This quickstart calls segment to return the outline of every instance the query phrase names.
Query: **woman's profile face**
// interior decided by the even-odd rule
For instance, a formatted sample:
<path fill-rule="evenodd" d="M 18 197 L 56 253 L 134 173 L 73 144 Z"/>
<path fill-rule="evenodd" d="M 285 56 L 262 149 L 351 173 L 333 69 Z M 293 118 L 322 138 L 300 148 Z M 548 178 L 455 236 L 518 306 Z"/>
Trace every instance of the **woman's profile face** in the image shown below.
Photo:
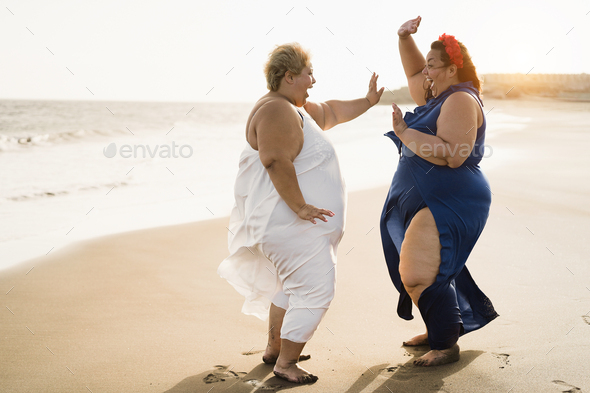
<path fill-rule="evenodd" d="M 311 64 L 305 67 L 300 74 L 294 77 L 294 85 L 296 104 L 298 106 L 302 106 L 306 103 L 306 99 L 309 97 L 308 90 L 313 87 L 313 85 L 316 81 L 313 75 L 313 69 Z"/>
<path fill-rule="evenodd" d="M 441 59 L 440 50 L 430 50 L 426 57 L 426 64 L 422 72 L 425 76 L 427 80 L 428 86 L 432 91 L 434 97 L 449 87 L 446 72 L 447 68 Z"/>

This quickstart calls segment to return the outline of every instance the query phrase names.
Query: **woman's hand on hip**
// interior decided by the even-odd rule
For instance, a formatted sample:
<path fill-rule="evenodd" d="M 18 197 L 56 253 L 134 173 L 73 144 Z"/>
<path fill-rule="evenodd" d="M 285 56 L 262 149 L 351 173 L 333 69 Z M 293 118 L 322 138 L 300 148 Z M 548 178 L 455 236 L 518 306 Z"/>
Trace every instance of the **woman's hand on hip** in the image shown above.
<path fill-rule="evenodd" d="M 328 220 L 323 216 L 325 215 L 333 218 L 334 214 L 332 211 L 325 209 L 321 209 L 309 204 L 306 204 L 301 207 L 297 213 L 298 217 L 303 220 L 310 221 L 314 224 L 316 224 L 315 217 L 325 222 Z"/>
<path fill-rule="evenodd" d="M 401 109 L 394 103 L 392 103 L 393 112 L 392 113 L 392 118 L 393 128 L 395 133 L 399 138 L 403 133 L 408 127 L 403 118 L 401 113 Z"/>
<path fill-rule="evenodd" d="M 421 20 L 420 16 L 417 17 L 417 18 L 406 21 L 398 30 L 398 36 L 402 39 L 409 37 L 412 34 L 416 33 L 420 24 Z"/>
<path fill-rule="evenodd" d="M 384 90 L 384 87 L 380 88 L 382 89 L 377 90 L 377 81 L 379 76 L 375 73 L 373 71 L 369 84 L 369 89 L 366 98 L 369 102 L 371 106 L 371 107 L 378 103 L 379 102 Z"/>

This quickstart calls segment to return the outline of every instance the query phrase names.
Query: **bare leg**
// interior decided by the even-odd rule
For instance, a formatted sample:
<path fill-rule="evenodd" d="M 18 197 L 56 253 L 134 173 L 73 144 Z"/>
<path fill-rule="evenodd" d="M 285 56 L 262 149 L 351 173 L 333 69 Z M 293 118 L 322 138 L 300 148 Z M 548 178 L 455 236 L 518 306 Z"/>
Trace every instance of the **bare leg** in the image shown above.
<path fill-rule="evenodd" d="M 276 376 L 294 383 L 304 384 L 317 382 L 318 378 L 299 366 L 297 362 L 306 343 L 296 343 L 282 338 L 281 343 L 281 350 L 273 371 Z"/>
<path fill-rule="evenodd" d="M 286 310 L 279 307 L 271 303 L 269 315 L 269 324 L 268 341 L 266 349 L 262 359 L 265 364 L 274 364 L 276 361 L 279 355 L 281 347 L 280 331 L 283 323 L 283 320 Z"/>
<path fill-rule="evenodd" d="M 400 264 L 399 269 L 403 284 L 414 304 L 418 305 L 418 301 L 423 291 L 435 282 L 441 264 L 440 255 L 441 246 L 439 239 L 439 233 L 433 216 L 428 208 L 424 208 L 415 215 L 407 229 L 400 253 Z M 413 363 L 420 366 L 433 366 L 459 361 L 459 348 L 456 344 L 452 347 L 444 350 L 431 350 Z M 410 339 L 405 345 L 421 345 L 428 344 L 427 333 Z"/>
<path fill-rule="evenodd" d="M 269 324 L 268 341 L 266 349 L 262 359 L 265 364 L 275 364 L 279 355 L 281 348 L 280 332 L 282 327 L 284 317 L 286 310 L 276 306 L 271 303 L 269 318 Z M 299 361 L 309 360 L 312 357 L 309 355 L 299 355 Z"/>

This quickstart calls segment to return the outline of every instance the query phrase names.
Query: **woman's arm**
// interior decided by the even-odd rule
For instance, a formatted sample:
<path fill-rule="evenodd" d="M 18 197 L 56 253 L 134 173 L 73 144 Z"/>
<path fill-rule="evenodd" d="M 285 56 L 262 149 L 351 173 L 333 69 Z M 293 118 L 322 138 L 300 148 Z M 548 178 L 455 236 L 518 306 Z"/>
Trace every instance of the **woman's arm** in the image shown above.
<path fill-rule="evenodd" d="M 418 17 L 404 23 L 398 31 L 399 41 L 399 50 L 402 63 L 408 82 L 410 94 L 417 105 L 423 105 L 426 103 L 424 97 L 424 89 L 423 85 L 425 77 L 422 73 L 426 63 L 426 60 L 416 45 L 411 35 L 416 33 L 422 17 Z"/>
<path fill-rule="evenodd" d="M 478 104 L 468 93 L 458 92 L 451 95 L 442 106 L 437 123 L 437 135 L 424 133 L 408 127 L 401 115 L 401 111 L 397 105 L 393 103 L 393 121 L 394 131 L 403 143 L 413 152 L 433 164 L 447 166 L 454 168 L 460 167 L 470 154 L 475 143 L 478 125 L 478 115 L 481 111 Z"/>
<path fill-rule="evenodd" d="M 301 119 L 292 105 L 285 101 L 272 101 L 262 106 L 256 114 L 258 118 L 255 126 L 258 150 L 261 162 L 266 169 L 273 184 L 278 193 L 286 203 L 301 219 L 310 221 L 315 224 L 315 217 L 323 221 L 328 221 L 323 215 L 334 216 L 334 212 L 324 209 L 320 209 L 312 205 L 306 204 L 299 186 L 293 162 L 300 152 L 304 141 L 303 131 L 301 127 Z"/>
<path fill-rule="evenodd" d="M 337 125 L 354 119 L 364 113 L 374 105 L 378 103 L 384 91 L 384 87 L 377 91 L 377 82 L 378 76 L 374 72 L 369 83 L 369 90 L 365 98 L 361 98 L 353 100 L 344 101 L 338 100 L 332 100 L 321 103 L 316 103 L 308 102 L 303 106 L 307 112 L 316 122 L 322 130 L 327 130 Z"/>

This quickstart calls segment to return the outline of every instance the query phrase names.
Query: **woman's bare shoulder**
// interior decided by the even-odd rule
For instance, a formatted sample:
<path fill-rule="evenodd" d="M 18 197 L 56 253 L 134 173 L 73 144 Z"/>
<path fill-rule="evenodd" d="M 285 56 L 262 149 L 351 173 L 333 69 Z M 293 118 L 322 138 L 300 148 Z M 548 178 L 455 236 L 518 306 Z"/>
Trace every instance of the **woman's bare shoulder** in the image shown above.
<path fill-rule="evenodd" d="M 251 113 L 251 118 L 257 123 L 262 120 L 268 121 L 295 122 L 300 123 L 301 119 L 297 113 L 296 108 L 290 102 L 283 98 L 274 96 L 264 96 L 257 101 Z"/>
<path fill-rule="evenodd" d="M 472 117 L 476 120 L 478 128 L 481 126 L 483 119 L 482 110 L 476 98 L 468 92 L 462 91 L 458 91 L 451 94 L 444 102 L 441 107 L 441 117 L 445 119 L 458 118 L 463 118 L 467 116 Z"/>
<path fill-rule="evenodd" d="M 449 95 L 443 104 L 440 110 L 455 110 L 468 109 L 472 108 L 475 109 L 479 109 L 479 105 L 475 97 L 469 93 L 464 91 L 456 91 Z"/>

